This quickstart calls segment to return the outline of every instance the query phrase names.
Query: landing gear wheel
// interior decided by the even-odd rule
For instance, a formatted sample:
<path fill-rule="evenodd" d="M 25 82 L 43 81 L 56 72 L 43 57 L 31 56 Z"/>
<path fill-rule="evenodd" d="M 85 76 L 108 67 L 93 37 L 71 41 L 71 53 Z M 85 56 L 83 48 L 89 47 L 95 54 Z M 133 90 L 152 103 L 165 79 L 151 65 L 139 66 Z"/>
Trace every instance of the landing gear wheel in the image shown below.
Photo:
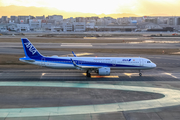
<path fill-rule="evenodd" d="M 91 73 L 90 75 L 89 71 L 87 71 L 86 74 L 87 77 L 91 77 Z"/>
<path fill-rule="evenodd" d="M 91 74 L 89 73 L 87 73 L 87 77 L 91 77 Z"/>
<path fill-rule="evenodd" d="M 142 73 L 139 73 L 139 76 L 142 76 Z"/>
<path fill-rule="evenodd" d="M 91 75 L 90 72 L 88 77 L 91 78 Z"/>
<path fill-rule="evenodd" d="M 142 76 L 141 70 L 139 70 L 139 76 Z"/>
<path fill-rule="evenodd" d="M 88 73 L 89 73 L 87 70 L 86 75 L 88 78 Z"/>

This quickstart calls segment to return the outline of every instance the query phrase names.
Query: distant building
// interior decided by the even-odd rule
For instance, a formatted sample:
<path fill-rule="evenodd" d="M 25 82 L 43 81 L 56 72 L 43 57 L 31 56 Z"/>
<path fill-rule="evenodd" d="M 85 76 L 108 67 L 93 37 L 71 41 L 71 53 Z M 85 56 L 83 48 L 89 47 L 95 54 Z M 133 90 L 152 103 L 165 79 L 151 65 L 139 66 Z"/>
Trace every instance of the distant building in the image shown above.
<path fill-rule="evenodd" d="M 10 19 L 10 21 L 8 22 L 13 23 L 20 23 L 18 21 L 18 17 L 16 16 L 11 16 Z"/>
<path fill-rule="evenodd" d="M 101 26 L 101 25 L 105 25 L 104 19 L 101 18 L 96 21 L 96 25 Z"/>
<path fill-rule="evenodd" d="M 52 20 L 55 22 L 53 24 L 51 21 L 52 24 L 59 25 L 63 22 L 63 16 L 61 15 L 51 15 L 53 16 L 48 16 L 49 21 Z"/>
<path fill-rule="evenodd" d="M 7 26 L 4 24 L 0 24 L 0 32 L 7 32 L 8 30 L 7 31 Z"/>
<path fill-rule="evenodd" d="M 58 26 L 51 26 L 51 31 L 54 32 L 59 32 L 63 31 L 63 27 L 60 25 L 56 25 Z"/>
<path fill-rule="evenodd" d="M 46 30 L 51 30 L 51 28 L 52 24 L 50 23 L 41 23 L 42 28 Z"/>
<path fill-rule="evenodd" d="M 18 16 L 19 23 L 22 24 L 29 24 L 29 20 L 35 18 L 32 16 Z"/>
<path fill-rule="evenodd" d="M 175 26 L 180 25 L 180 17 L 169 17 L 167 21 L 167 24 L 170 25 Z"/>
<path fill-rule="evenodd" d="M 96 17 L 90 17 L 91 20 L 96 20 L 96 21 L 100 18 L 98 17 L 94 16 Z"/>
<path fill-rule="evenodd" d="M 43 20 L 31 19 L 33 20 L 29 20 L 30 29 L 32 30 L 41 28 L 41 21 Z"/>
<path fill-rule="evenodd" d="M 180 25 L 180 17 L 178 17 L 177 20 L 177 25 Z"/>
<path fill-rule="evenodd" d="M 17 24 L 13 23 L 9 23 L 7 26 L 8 30 L 11 31 L 18 31 L 18 29 Z"/>
<path fill-rule="evenodd" d="M 40 20 L 45 19 L 45 16 L 44 15 L 42 16 L 36 16 L 36 19 L 42 19 Z"/>
<path fill-rule="evenodd" d="M 158 19 L 156 18 L 149 18 L 145 19 L 145 23 L 146 22 L 157 24 L 158 23 Z"/>
<path fill-rule="evenodd" d="M 86 31 L 92 31 L 96 30 L 95 25 L 95 23 L 91 22 L 93 23 L 87 23 L 86 26 Z"/>
<path fill-rule="evenodd" d="M 117 20 L 116 19 L 112 19 L 109 17 L 105 17 L 107 18 L 103 18 L 97 19 L 96 25 L 103 26 L 104 25 L 105 26 L 111 23 L 116 23 Z"/>
<path fill-rule="evenodd" d="M 34 28 L 34 31 L 37 32 L 45 32 L 47 30 L 44 28 Z"/>
<path fill-rule="evenodd" d="M 74 22 L 74 31 L 77 32 L 82 32 L 86 30 L 86 23 L 84 22 Z"/>
<path fill-rule="evenodd" d="M 17 24 L 17 28 L 20 32 L 23 31 L 27 31 L 25 32 L 30 31 L 30 27 L 29 24 Z"/>
<path fill-rule="evenodd" d="M 53 26 L 55 24 L 55 20 L 52 20 L 48 19 L 47 18 L 46 23 L 51 23 Z"/>
<path fill-rule="evenodd" d="M 107 19 L 110 20 L 114 18 L 110 17 L 104 17 L 104 19 Z"/>
<path fill-rule="evenodd" d="M 131 20 L 130 23 L 132 25 L 137 25 L 137 20 Z"/>
<path fill-rule="evenodd" d="M 122 17 L 124 18 L 119 18 L 117 19 L 117 23 L 120 25 L 126 25 L 130 24 L 130 21 L 128 17 Z"/>
<path fill-rule="evenodd" d="M 49 14 L 48 18 L 50 19 L 57 20 L 63 20 L 63 16 L 61 15 L 54 15 L 50 16 Z"/>
<path fill-rule="evenodd" d="M 137 27 L 136 25 L 116 25 L 110 24 L 106 26 L 97 26 L 98 30 L 97 28 L 97 31 L 133 31 L 138 28 Z"/>
<path fill-rule="evenodd" d="M 98 22 L 96 21 L 101 18 L 97 17 L 86 17 L 86 22 Z"/>
<path fill-rule="evenodd" d="M 137 25 L 138 21 L 138 17 L 129 17 L 129 21 L 131 25 Z"/>
<path fill-rule="evenodd" d="M 35 19 L 35 17 L 30 15 L 29 18 L 30 19 Z"/>
<path fill-rule="evenodd" d="M 180 25 L 180 17 L 175 17 L 175 25 Z"/>
<path fill-rule="evenodd" d="M 137 24 L 140 23 L 144 22 L 143 21 L 143 17 L 136 17 L 137 19 Z"/>
<path fill-rule="evenodd" d="M 175 25 L 175 18 L 171 17 L 170 19 L 169 17 L 167 24 L 170 25 Z"/>
<path fill-rule="evenodd" d="M 8 23 L 8 17 L 6 16 L 2 16 L 1 18 L 1 22 L 4 23 Z"/>
<path fill-rule="evenodd" d="M 72 17 L 65 19 L 63 19 L 63 22 L 73 23 L 76 22 L 76 19 Z"/>
<path fill-rule="evenodd" d="M 164 28 L 159 25 L 154 23 L 149 22 L 145 22 L 143 23 L 139 23 L 138 25 L 138 29 L 162 29 Z"/>
<path fill-rule="evenodd" d="M 63 24 L 63 31 L 65 32 L 69 31 L 73 31 L 73 23 L 69 23 L 65 22 Z"/>
<path fill-rule="evenodd" d="M 86 22 L 86 18 L 82 17 L 76 17 L 75 20 L 76 18 L 76 22 Z"/>

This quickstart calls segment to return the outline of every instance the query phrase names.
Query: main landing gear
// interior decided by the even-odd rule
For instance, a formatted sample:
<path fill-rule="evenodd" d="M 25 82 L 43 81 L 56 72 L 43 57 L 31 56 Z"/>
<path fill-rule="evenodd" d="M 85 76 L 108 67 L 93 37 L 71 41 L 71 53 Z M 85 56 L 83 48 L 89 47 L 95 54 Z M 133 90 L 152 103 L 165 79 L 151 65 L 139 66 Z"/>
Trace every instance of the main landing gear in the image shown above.
<path fill-rule="evenodd" d="M 139 76 L 142 76 L 141 70 L 139 70 Z"/>
<path fill-rule="evenodd" d="M 87 77 L 91 78 L 91 76 L 90 71 L 87 71 L 86 74 Z"/>

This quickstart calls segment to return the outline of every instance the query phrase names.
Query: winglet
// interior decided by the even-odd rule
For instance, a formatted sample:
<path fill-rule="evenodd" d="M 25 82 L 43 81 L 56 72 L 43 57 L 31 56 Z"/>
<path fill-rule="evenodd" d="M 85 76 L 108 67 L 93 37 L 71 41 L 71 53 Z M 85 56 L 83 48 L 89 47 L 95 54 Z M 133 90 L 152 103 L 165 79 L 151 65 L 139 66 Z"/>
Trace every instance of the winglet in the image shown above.
<path fill-rule="evenodd" d="M 72 51 L 72 54 L 75 56 L 73 57 L 77 57 L 75 53 Z"/>

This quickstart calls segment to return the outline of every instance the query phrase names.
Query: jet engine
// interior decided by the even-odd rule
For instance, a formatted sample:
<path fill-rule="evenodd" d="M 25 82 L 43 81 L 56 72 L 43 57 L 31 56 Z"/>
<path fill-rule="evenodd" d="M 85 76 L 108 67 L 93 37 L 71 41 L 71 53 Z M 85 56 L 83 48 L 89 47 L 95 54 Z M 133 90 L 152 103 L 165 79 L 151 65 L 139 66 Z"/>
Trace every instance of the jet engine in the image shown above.
<path fill-rule="evenodd" d="M 98 69 L 98 74 L 101 75 L 110 75 L 110 68 L 106 67 L 103 67 Z"/>

